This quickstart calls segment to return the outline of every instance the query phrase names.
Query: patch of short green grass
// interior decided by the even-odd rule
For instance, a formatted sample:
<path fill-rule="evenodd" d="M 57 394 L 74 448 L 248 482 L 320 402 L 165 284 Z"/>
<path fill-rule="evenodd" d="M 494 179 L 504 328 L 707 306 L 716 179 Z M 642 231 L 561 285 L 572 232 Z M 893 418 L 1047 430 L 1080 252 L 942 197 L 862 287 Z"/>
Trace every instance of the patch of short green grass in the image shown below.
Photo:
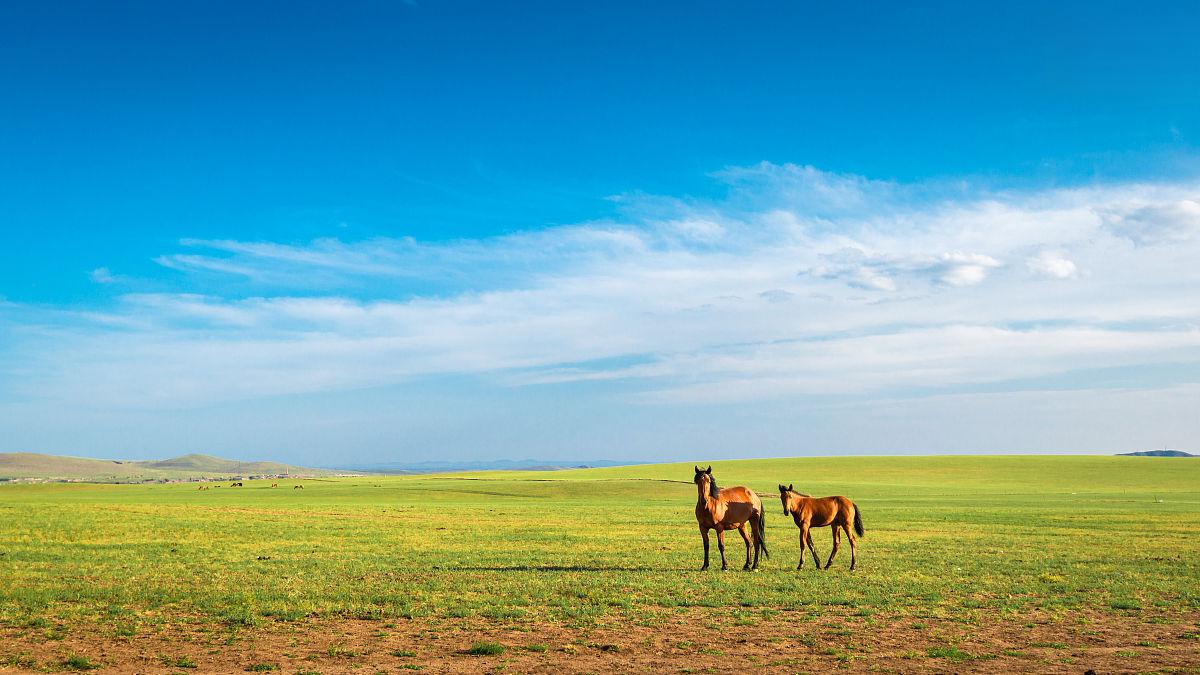
<path fill-rule="evenodd" d="M 506 650 L 504 646 L 495 642 L 477 642 L 467 649 L 465 653 L 476 656 L 491 656 L 503 654 Z"/>
<path fill-rule="evenodd" d="M 961 650 L 954 646 L 948 646 L 944 647 L 937 647 L 926 649 L 926 655 L 930 658 L 941 658 L 956 662 L 967 661 L 976 657 L 972 654 Z"/>
<path fill-rule="evenodd" d="M 161 657 L 163 664 L 169 667 L 190 669 L 197 667 L 197 664 L 191 656 L 187 655 L 177 656 L 178 657 L 166 656 Z"/>
<path fill-rule="evenodd" d="M 87 657 L 75 654 L 71 654 L 61 662 L 62 667 L 67 670 L 82 671 L 87 671 L 99 669 L 103 666 L 93 661 Z"/>
<path fill-rule="evenodd" d="M 355 650 L 347 648 L 342 645 L 332 644 L 327 647 L 326 652 L 328 656 L 336 658 L 351 658 L 359 656 L 359 652 Z"/>

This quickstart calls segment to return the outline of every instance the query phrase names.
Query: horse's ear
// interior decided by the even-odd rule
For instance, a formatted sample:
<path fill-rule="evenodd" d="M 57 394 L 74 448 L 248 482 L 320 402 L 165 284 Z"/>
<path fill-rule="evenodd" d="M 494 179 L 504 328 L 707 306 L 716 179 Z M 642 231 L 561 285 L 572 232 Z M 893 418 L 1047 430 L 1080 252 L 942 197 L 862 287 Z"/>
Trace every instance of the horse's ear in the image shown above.
<path fill-rule="evenodd" d="M 781 493 L 786 491 L 786 487 L 779 483 L 778 488 Z"/>
<path fill-rule="evenodd" d="M 709 465 L 706 470 L 705 472 L 711 475 L 712 474 L 712 470 L 711 465 Z"/>
<path fill-rule="evenodd" d="M 701 470 L 698 468 L 699 467 L 694 465 L 694 469 L 697 474 L 701 473 Z"/>
<path fill-rule="evenodd" d="M 792 484 L 790 483 L 789 482 L 788 490 L 791 491 L 794 489 Z"/>

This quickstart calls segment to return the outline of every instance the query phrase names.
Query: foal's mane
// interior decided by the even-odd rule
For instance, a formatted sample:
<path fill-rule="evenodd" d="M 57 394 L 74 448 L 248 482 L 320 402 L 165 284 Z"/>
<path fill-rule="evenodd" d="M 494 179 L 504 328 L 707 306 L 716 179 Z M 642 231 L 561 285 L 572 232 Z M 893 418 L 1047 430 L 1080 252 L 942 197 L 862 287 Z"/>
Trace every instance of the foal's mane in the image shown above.
<path fill-rule="evenodd" d="M 716 499 L 718 498 L 719 488 L 716 483 L 715 478 L 710 472 L 709 475 L 709 493 L 711 498 Z"/>

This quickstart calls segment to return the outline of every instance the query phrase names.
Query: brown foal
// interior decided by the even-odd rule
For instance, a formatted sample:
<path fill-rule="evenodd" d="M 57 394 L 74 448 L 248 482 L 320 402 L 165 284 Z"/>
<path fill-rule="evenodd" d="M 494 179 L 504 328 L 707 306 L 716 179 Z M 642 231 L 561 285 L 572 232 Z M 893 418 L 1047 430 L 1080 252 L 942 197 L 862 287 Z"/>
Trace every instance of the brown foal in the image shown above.
<path fill-rule="evenodd" d="M 839 548 L 841 531 L 844 530 L 850 544 L 852 558 L 849 570 L 854 570 L 856 562 L 856 543 L 855 534 L 860 537 L 865 535 L 858 507 L 848 498 L 841 496 L 814 498 L 795 491 L 791 485 L 785 486 L 779 485 L 780 497 L 786 515 L 790 514 L 800 529 L 800 559 L 797 569 L 802 569 L 806 544 L 813 557 L 817 570 L 822 568 L 811 538 L 810 528 L 832 526 L 833 549 L 824 568 L 830 568 Z M 851 524 L 855 532 L 851 533 Z"/>

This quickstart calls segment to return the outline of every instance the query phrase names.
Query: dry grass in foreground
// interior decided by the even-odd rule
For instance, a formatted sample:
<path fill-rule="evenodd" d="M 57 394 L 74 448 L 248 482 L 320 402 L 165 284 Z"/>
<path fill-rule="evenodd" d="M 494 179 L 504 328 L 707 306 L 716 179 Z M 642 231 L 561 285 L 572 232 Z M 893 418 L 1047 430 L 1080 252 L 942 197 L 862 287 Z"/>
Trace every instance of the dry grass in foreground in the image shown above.
<path fill-rule="evenodd" d="M 1104 613 L 983 617 L 977 620 L 852 615 L 848 612 L 782 612 L 754 624 L 731 619 L 719 611 L 693 610 L 650 626 L 616 622 L 584 628 L 555 623 L 503 625 L 477 619 L 373 621 L 358 620 L 278 622 L 215 631 L 168 626 L 157 632 L 125 637 L 75 631 L 50 640 L 42 628 L 4 629 L 0 671 L 13 672 L 99 669 L 105 672 L 269 672 L 294 673 L 387 672 L 718 672 L 734 667 L 764 672 L 882 671 L 993 672 L 1200 672 L 1200 613 L 1165 613 L 1134 618 Z"/>

